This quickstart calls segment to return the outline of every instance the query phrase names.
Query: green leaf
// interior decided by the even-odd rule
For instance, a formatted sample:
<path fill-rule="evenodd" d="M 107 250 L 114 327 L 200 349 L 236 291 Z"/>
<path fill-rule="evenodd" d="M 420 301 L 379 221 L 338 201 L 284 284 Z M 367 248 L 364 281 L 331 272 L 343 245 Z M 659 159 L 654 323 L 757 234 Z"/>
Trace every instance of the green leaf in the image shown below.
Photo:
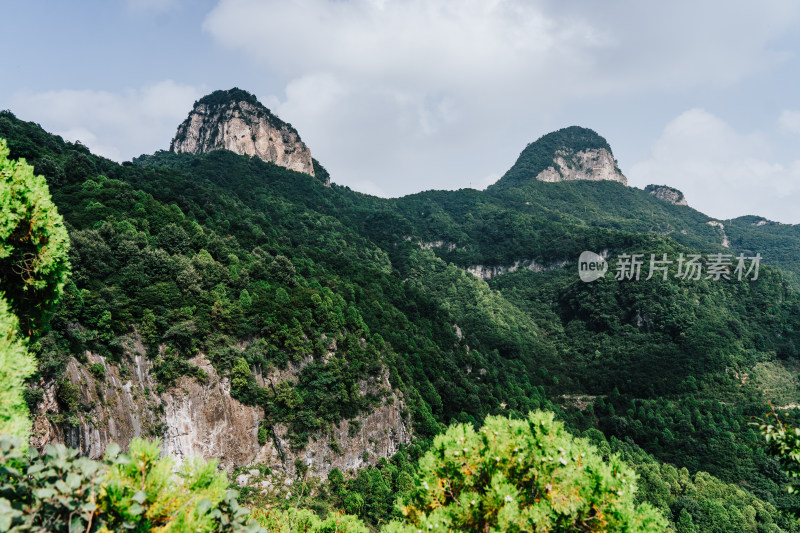
<path fill-rule="evenodd" d="M 128 509 L 128 514 L 135 516 L 141 515 L 145 510 L 143 506 L 138 503 L 133 503 Z"/>
<path fill-rule="evenodd" d="M 80 468 L 83 475 L 87 477 L 90 477 L 96 473 L 102 466 L 100 463 L 93 461 L 85 461 L 81 463 Z"/>
<path fill-rule="evenodd" d="M 34 494 L 37 499 L 48 499 L 52 498 L 57 494 L 56 491 L 51 488 L 40 488 L 35 491 Z"/>
<path fill-rule="evenodd" d="M 113 461 L 119 454 L 120 450 L 120 446 L 113 442 L 107 445 L 105 455 L 105 459 L 109 461 Z"/>
<path fill-rule="evenodd" d="M 204 498 L 198 502 L 196 509 L 198 515 L 203 515 L 207 513 L 211 509 L 213 504 L 208 498 Z"/>
<path fill-rule="evenodd" d="M 79 517 L 74 517 L 71 522 L 69 532 L 76 531 L 82 531 L 85 529 L 83 524 L 83 520 Z"/>
<path fill-rule="evenodd" d="M 19 471 L 15 468 L 8 466 L 6 466 L 3 468 L 7 474 L 13 477 L 21 477 L 21 475 Z"/>
<path fill-rule="evenodd" d="M 76 489 L 80 487 L 81 483 L 81 478 L 77 475 L 73 473 L 69 473 L 66 478 L 66 483 L 70 488 Z"/>
<path fill-rule="evenodd" d="M 131 499 L 136 502 L 140 504 L 142 504 L 146 501 L 147 497 L 147 493 L 144 491 L 139 491 L 133 495 Z"/>
<path fill-rule="evenodd" d="M 30 466 L 27 471 L 28 476 L 29 475 L 33 475 L 42 471 L 45 469 L 45 465 L 41 463 L 35 463 Z"/>

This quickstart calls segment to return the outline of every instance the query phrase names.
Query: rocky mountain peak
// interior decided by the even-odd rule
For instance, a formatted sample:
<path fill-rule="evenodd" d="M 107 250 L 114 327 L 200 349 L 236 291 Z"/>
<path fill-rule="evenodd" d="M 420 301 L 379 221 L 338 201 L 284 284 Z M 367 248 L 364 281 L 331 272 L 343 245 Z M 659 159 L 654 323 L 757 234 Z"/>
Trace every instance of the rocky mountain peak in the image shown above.
<path fill-rule="evenodd" d="M 497 184 L 501 187 L 519 186 L 532 179 L 548 182 L 573 181 L 578 180 L 601 181 L 605 180 L 614 181 L 627 185 L 627 179 L 620 170 L 607 141 L 593 130 L 577 126 L 572 126 L 546 134 L 525 148 L 514 165 Z"/>
<path fill-rule="evenodd" d="M 688 205 L 685 197 L 680 190 L 664 185 L 656 185 L 652 184 L 647 186 L 644 190 L 655 196 L 661 200 L 676 205 Z"/>
<path fill-rule="evenodd" d="M 170 146 L 170 152 L 199 154 L 224 149 L 243 155 L 255 156 L 289 169 L 314 176 L 314 167 L 310 150 L 302 141 L 297 131 L 289 124 L 281 120 L 258 101 L 254 95 L 238 88 L 227 90 L 218 90 L 196 101 L 186 120 L 179 126 Z"/>

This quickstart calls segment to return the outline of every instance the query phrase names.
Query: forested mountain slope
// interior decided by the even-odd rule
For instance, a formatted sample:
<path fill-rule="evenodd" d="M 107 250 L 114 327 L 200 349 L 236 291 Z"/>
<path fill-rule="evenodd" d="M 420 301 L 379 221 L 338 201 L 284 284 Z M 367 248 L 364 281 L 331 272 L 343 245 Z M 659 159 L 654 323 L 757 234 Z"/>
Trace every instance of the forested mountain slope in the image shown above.
<path fill-rule="evenodd" d="M 725 524 L 733 530 L 796 530 L 792 521 L 778 511 L 795 506 L 783 490 L 784 474 L 759 446 L 753 418 L 800 400 L 797 378 L 800 325 L 800 301 L 791 281 L 800 268 L 795 228 L 744 218 L 724 223 L 731 248 L 722 248 L 720 230 L 703 214 L 613 181 L 543 183 L 534 164 L 516 169 L 488 190 L 431 191 L 396 199 L 377 199 L 334 184 L 327 188 L 327 171 L 315 160 L 315 177 L 224 150 L 198 155 L 161 152 L 118 165 L 4 112 L 0 115 L 0 137 L 7 139 L 13 158 L 24 157 L 47 178 L 53 198 L 70 229 L 72 273 L 62 304 L 36 348 L 40 369 L 27 394 L 49 435 L 89 450 L 92 438 L 112 432 L 102 424 L 114 396 L 144 368 L 148 374 L 135 401 L 150 411 L 145 425 L 119 430 L 128 435 L 170 435 L 171 410 L 182 389 L 217 386 L 252 417 L 236 439 L 253 453 L 246 461 L 266 460 L 290 473 L 320 465 L 311 452 L 346 457 L 349 467 L 381 467 L 380 457 L 422 442 L 455 421 L 479 424 L 488 413 L 520 417 L 540 407 L 555 410 L 571 430 L 585 433 L 608 452 L 620 451 L 642 474 L 642 498 L 663 509 L 675 523 L 684 511 L 698 524 Z M 616 280 L 612 273 L 592 284 L 579 281 L 574 263 L 583 250 L 620 254 L 760 253 L 765 257 L 757 280 L 680 279 Z M 374 501 L 359 511 L 372 522 L 384 519 L 392 506 Z M 496 267 L 488 283 L 470 272 L 479 267 Z M 397 471 L 387 486 L 389 503 L 399 486 Z M 367 423 L 369 415 L 391 406 L 396 411 Z M 608 144 L 590 136 L 582 139 L 592 146 Z M 364 483 L 348 490 L 365 492 Z"/>

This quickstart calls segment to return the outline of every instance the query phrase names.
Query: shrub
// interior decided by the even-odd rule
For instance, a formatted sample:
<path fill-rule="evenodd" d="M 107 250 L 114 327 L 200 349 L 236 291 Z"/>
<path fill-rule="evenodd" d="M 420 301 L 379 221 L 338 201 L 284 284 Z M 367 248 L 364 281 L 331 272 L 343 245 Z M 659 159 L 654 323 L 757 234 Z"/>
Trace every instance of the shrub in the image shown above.
<path fill-rule="evenodd" d="M 632 469 L 614 455 L 606 463 L 588 441 L 572 437 L 559 422 L 554 422 L 552 413 L 536 412 L 523 421 L 489 415 L 480 431 L 476 432 L 470 424 L 452 425 L 444 435 L 436 436 L 431 450 L 421 459 L 414 490 L 399 505 L 407 523 L 393 523 L 384 530 L 388 533 L 424 531 L 598 531 L 619 531 L 649 533 L 666 530 L 667 520 L 648 504 L 636 505 L 634 500 L 636 476 Z"/>
<path fill-rule="evenodd" d="M 98 379 L 105 379 L 105 366 L 101 363 L 92 363 L 88 368 L 94 377 Z"/>
<path fill-rule="evenodd" d="M 20 440 L 0 435 L 0 530 L 13 532 L 34 531 L 65 532 L 75 531 L 98 532 L 120 531 L 209 532 L 264 532 L 254 521 L 246 522 L 248 512 L 238 506 L 236 492 L 228 490 L 227 475 L 217 471 L 216 462 L 191 459 L 176 469 L 171 456 L 161 457 L 160 441 L 133 440 L 128 454 L 120 454 L 118 445 L 110 445 L 103 460 L 97 461 L 77 456 L 78 452 L 59 444 L 48 447 L 41 456 L 32 448 L 23 454 Z"/>
<path fill-rule="evenodd" d="M 57 395 L 57 399 L 60 406 L 67 411 L 73 413 L 78 411 L 80 400 L 80 391 L 79 387 L 73 384 L 66 378 L 59 384 Z"/>

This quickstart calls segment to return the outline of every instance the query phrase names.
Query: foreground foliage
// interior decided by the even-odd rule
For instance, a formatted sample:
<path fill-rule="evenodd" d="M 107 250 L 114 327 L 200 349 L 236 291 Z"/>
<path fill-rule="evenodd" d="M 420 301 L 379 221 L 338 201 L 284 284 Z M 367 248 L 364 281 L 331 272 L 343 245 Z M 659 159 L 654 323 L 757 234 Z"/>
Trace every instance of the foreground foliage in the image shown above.
<path fill-rule="evenodd" d="M 36 360 L 28 353 L 25 343 L 18 335 L 18 320 L 9 310 L 6 302 L 0 294 L 0 434 L 13 435 L 22 438 L 28 438 L 31 426 L 29 412 L 23 396 L 24 382 L 36 369 Z"/>
<path fill-rule="evenodd" d="M 636 474 L 616 456 L 605 462 L 587 441 L 575 438 L 564 429 L 562 424 L 554 421 L 552 413 L 536 412 L 524 420 L 513 420 L 503 417 L 488 417 L 479 432 L 464 423 L 450 427 L 444 435 L 436 437 L 432 448 L 421 461 L 416 488 L 401 508 L 410 525 L 393 524 L 387 531 L 395 532 L 423 530 L 440 531 L 500 531 L 511 532 L 534 531 L 618 531 L 650 533 L 665 530 L 666 520 L 649 505 L 635 505 Z"/>
<path fill-rule="evenodd" d="M 46 180 L 43 175 L 34 175 L 34 168 L 23 160 L 15 161 L 7 159 L 10 152 L 4 139 L 0 139 L 0 284 L 21 324 L 26 335 L 30 336 L 46 324 L 66 280 L 69 269 L 68 253 L 69 239 L 61 216 L 52 202 Z"/>
<path fill-rule="evenodd" d="M 189 460 L 176 470 L 171 456 L 160 458 L 160 443 L 135 440 L 131 442 L 129 454 L 118 454 L 119 448 L 112 444 L 101 462 L 77 456 L 77 452 L 62 445 L 49 446 L 41 456 L 32 448 L 24 451 L 20 441 L 0 435 L 0 530 L 15 532 L 41 531 L 58 532 L 158 531 L 165 532 L 260 532 L 254 521 L 247 525 L 247 511 L 239 507 L 235 491 L 229 491 L 226 474 L 218 472 L 216 461 Z"/>
<path fill-rule="evenodd" d="M 8 158 L 10 152 L 4 139 L 0 139 L 0 435 L 7 434 L 27 438 L 31 427 L 28 410 L 23 397 L 23 383 L 36 369 L 36 362 L 26 347 L 28 337 L 37 334 L 46 323 L 59 297 L 68 273 L 68 236 L 61 217 L 51 200 L 44 176 L 35 176 L 32 167 L 23 160 L 15 161 Z"/>
<path fill-rule="evenodd" d="M 787 488 L 789 493 L 795 493 L 798 489 L 800 474 L 800 427 L 783 421 L 773 412 L 758 426 L 766 443 L 768 451 L 779 460 L 781 466 L 790 479 L 791 483 Z M 769 420 L 771 415 L 775 421 Z"/>

